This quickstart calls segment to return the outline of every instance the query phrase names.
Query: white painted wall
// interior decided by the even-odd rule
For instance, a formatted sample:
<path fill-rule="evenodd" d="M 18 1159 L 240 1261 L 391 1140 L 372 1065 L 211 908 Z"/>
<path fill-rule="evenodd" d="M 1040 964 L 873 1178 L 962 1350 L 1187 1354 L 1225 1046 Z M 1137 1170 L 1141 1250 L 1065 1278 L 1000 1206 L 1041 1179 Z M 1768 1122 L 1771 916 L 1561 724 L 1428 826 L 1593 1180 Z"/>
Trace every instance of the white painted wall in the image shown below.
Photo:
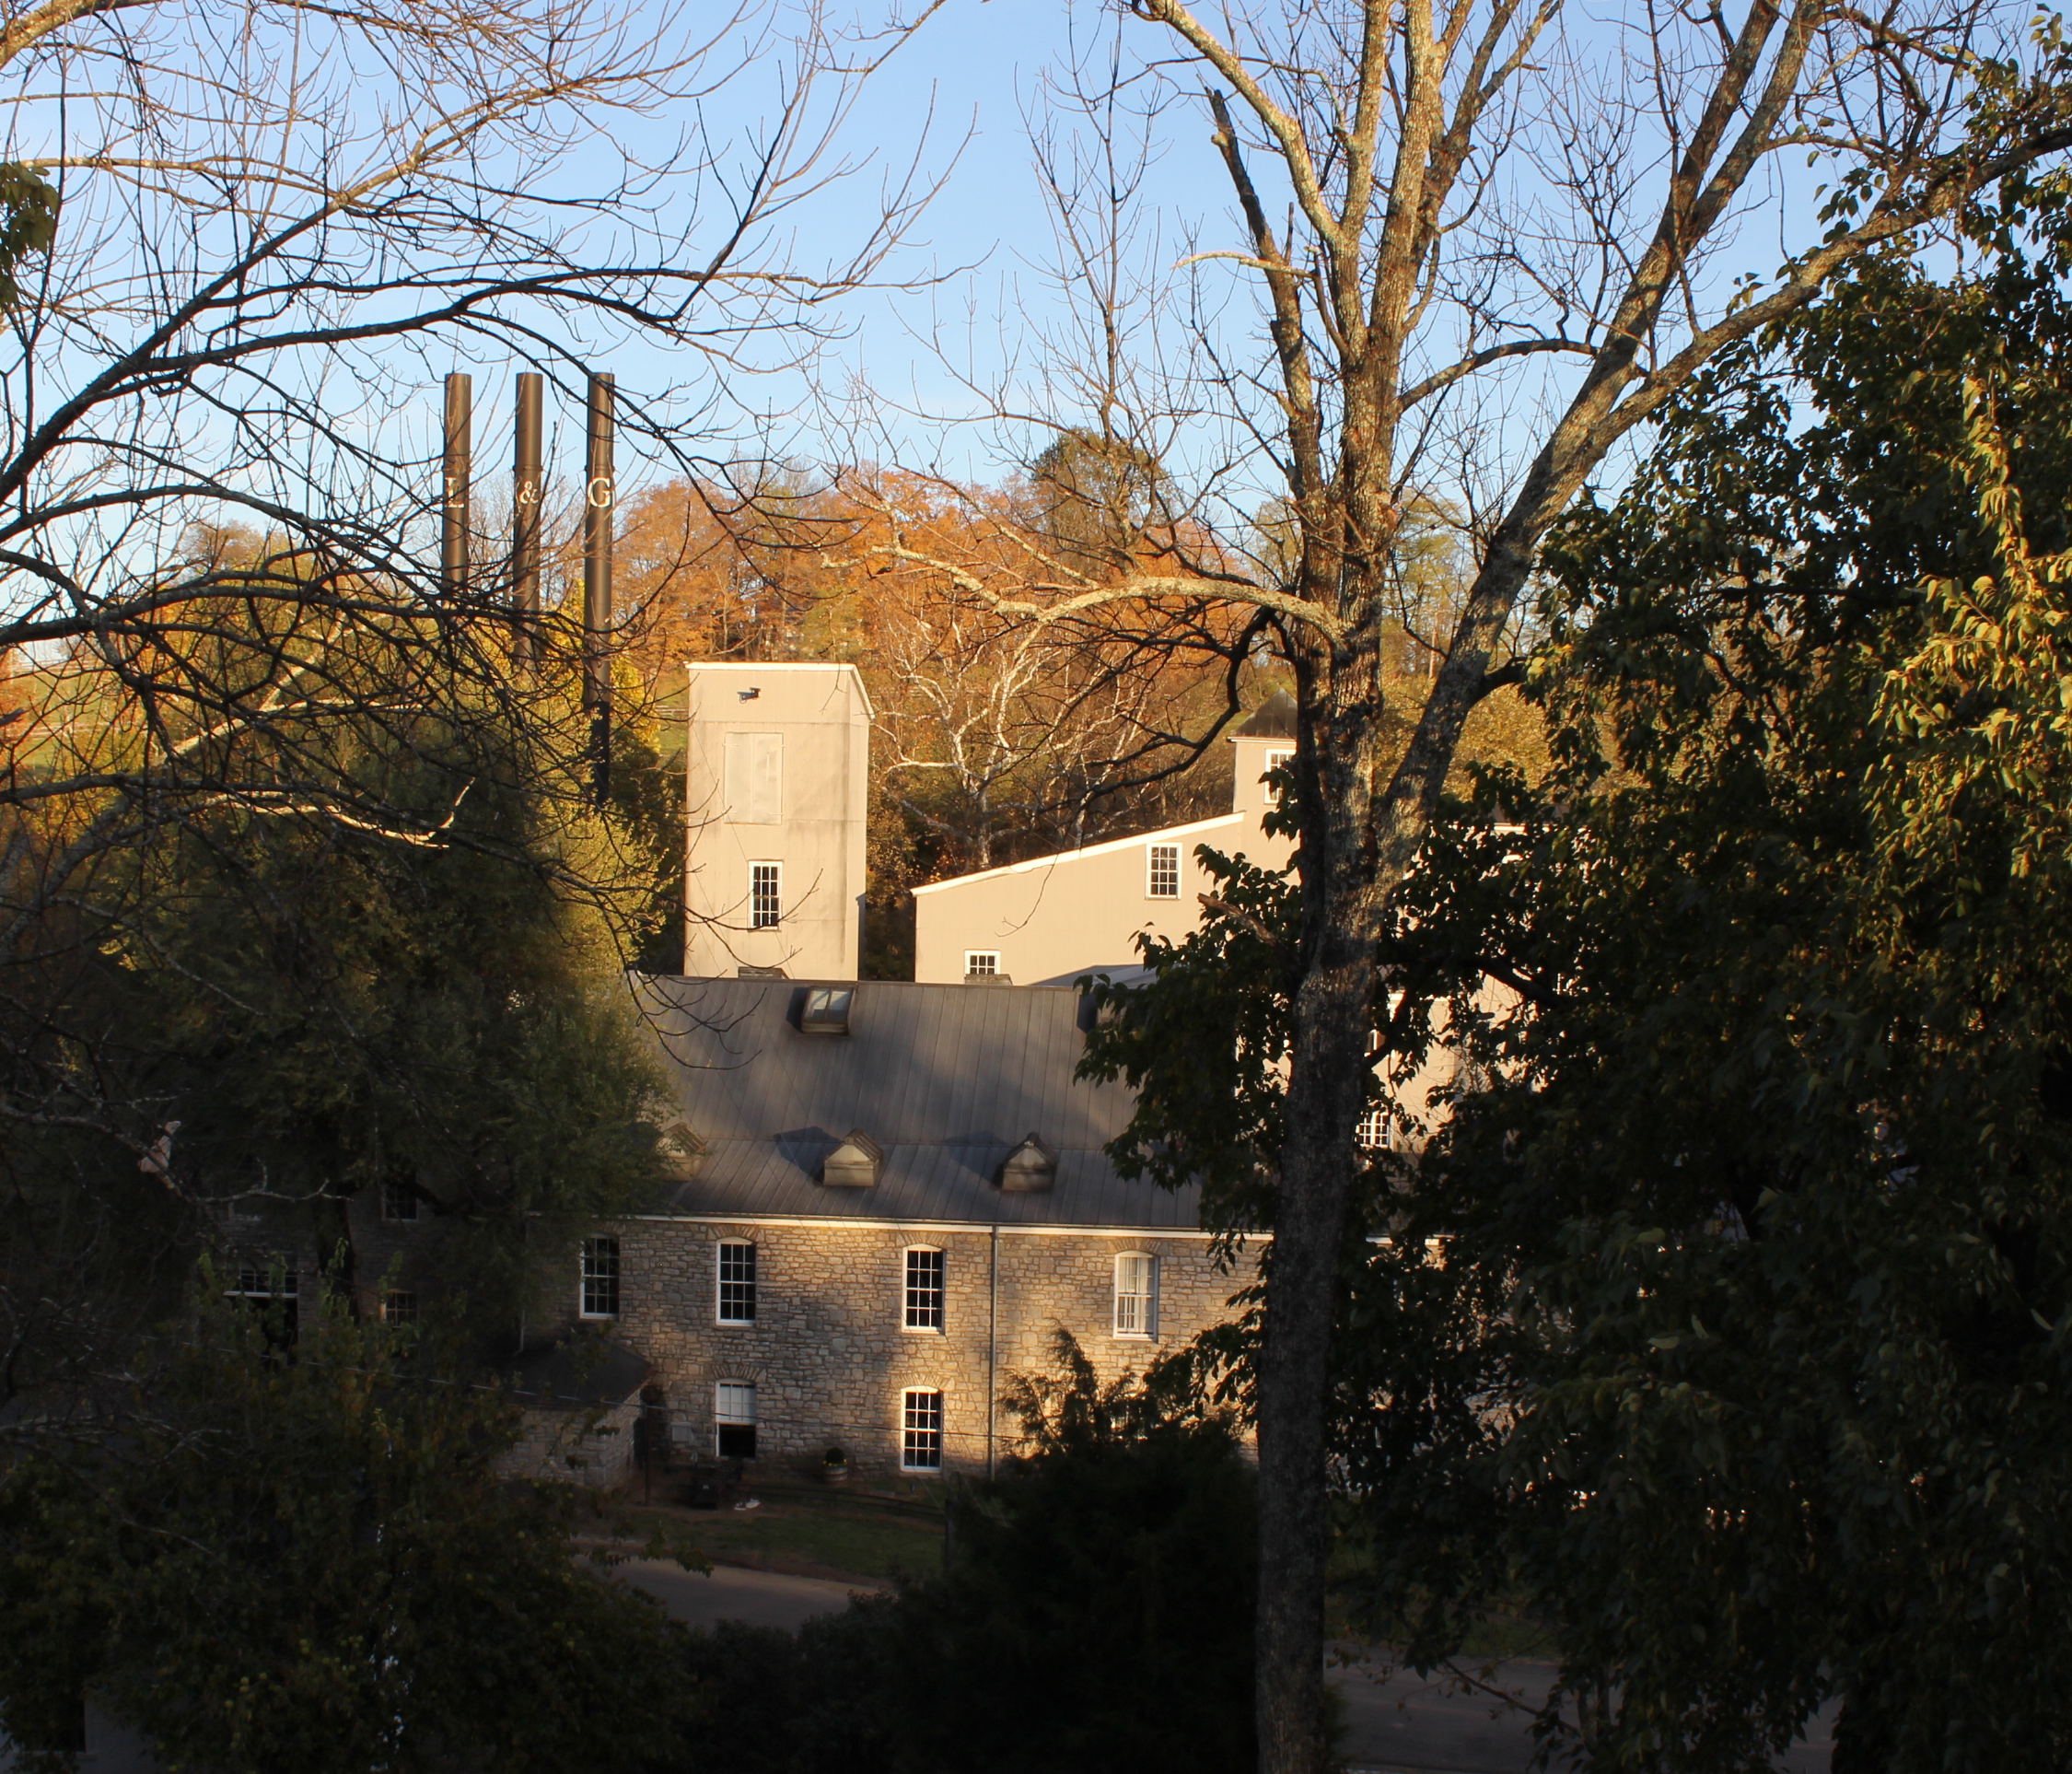
<path fill-rule="evenodd" d="M 1131 978 L 1140 967 L 1135 936 L 1145 929 L 1176 941 L 1199 925 L 1199 896 L 1214 885 L 1193 855 L 1200 845 L 1277 869 L 1288 860 L 1292 841 L 1261 830 L 1269 791 L 1261 781 L 1271 755 L 1290 753 L 1292 741 L 1236 738 L 1234 811 L 1218 818 L 1046 857 L 915 889 L 916 922 L 915 979 L 934 983 L 962 981 L 973 952 L 997 956 L 996 970 L 1019 985 L 1066 985 L 1088 971 Z M 1177 845 L 1180 854 L 1179 892 L 1170 898 L 1151 893 L 1151 848 Z"/>
<path fill-rule="evenodd" d="M 780 968 L 793 977 L 839 979 L 857 976 L 864 895 L 870 702 L 854 666 L 813 663 L 747 664 L 728 662 L 688 665 L 686 788 L 690 825 L 686 879 L 687 932 L 683 971 L 693 975 L 730 975 L 742 966 Z M 777 865 L 779 875 L 778 923 L 757 928 L 751 902 L 751 869 L 758 863 Z"/>

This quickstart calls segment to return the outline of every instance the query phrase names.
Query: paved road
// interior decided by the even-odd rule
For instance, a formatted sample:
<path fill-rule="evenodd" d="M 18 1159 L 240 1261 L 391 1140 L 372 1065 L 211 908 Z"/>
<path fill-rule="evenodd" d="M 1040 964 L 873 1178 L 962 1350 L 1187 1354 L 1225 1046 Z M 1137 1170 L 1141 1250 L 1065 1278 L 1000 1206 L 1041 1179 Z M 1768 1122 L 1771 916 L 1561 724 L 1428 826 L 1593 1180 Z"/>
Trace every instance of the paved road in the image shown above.
<path fill-rule="evenodd" d="M 1348 1768 L 1396 1774 L 1526 1774 L 1532 1750 L 1524 1710 L 1492 1695 L 1463 1691 L 1458 1684 L 1357 1663 L 1332 1670 L 1330 1678 L 1346 1701 L 1347 1731 L 1340 1747 Z M 716 1565 L 709 1577 L 667 1563 L 636 1559 L 618 1568 L 620 1576 L 656 1595 L 674 1616 L 698 1627 L 728 1618 L 794 1630 L 806 1619 L 844 1607 L 857 1585 Z M 1553 1666 L 1519 1662 L 1498 1670 L 1495 1683 L 1529 1707 L 1544 1698 Z M 1801 1745 L 1778 1764 L 1784 1774 L 1826 1774 L 1828 1753 L 1825 1729 L 1820 1728 L 1815 1741 Z"/>
<path fill-rule="evenodd" d="M 1437 1674 L 1427 1678 L 1381 1664 L 1354 1664 L 1332 1671 L 1331 1679 L 1346 1702 L 1347 1731 L 1340 1748 L 1349 1768 L 1400 1774 L 1526 1774 L 1532 1754 L 1528 1714 L 1544 1700 L 1554 1672 L 1554 1665 L 1519 1660 L 1498 1667 L 1485 1678 L 1496 1694 Z M 1811 1733 L 1775 1765 L 1781 1774 L 1826 1774 L 1830 1760 L 1829 1718 L 1816 1719 Z M 1478 1664 L 1470 1671 L 1480 1681 L 1485 1673 Z"/>
<path fill-rule="evenodd" d="M 652 1593 L 672 1616 L 693 1626 L 707 1626 L 723 1619 L 739 1620 L 756 1626 L 795 1630 L 808 1618 L 844 1609 L 852 1593 L 871 1587 L 716 1564 L 709 1576 L 685 1570 L 672 1562 L 634 1559 L 614 1568 L 617 1576 Z"/>

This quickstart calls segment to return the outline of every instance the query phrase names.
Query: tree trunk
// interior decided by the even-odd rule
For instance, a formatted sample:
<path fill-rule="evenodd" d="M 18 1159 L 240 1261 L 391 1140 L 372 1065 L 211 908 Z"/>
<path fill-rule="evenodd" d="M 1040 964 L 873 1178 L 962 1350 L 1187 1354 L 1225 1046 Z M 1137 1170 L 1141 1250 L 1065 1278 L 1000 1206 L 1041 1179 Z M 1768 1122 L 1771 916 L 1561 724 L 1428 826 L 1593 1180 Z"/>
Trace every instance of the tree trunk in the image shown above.
<path fill-rule="evenodd" d="M 1383 795 L 1372 794 L 1380 715 L 1379 633 L 1361 652 L 1332 660 L 1333 708 L 1311 727 L 1317 791 L 1306 811 L 1303 862 L 1307 967 L 1296 998 L 1285 1140 L 1266 1286 L 1264 1336 L 1256 1376 L 1260 1471 L 1260 1574 L 1255 1675 L 1261 1774 L 1327 1774 L 1329 1746 L 1322 1733 L 1325 1579 L 1331 1547 L 1325 1429 L 1332 1336 L 1355 1160 L 1354 1129 L 1366 1103 L 1379 937 L 1388 901 L 1423 847 L 1466 720 L 1531 566 L 1531 544 L 1502 533 L 1478 574 L 1411 741 Z"/>
<path fill-rule="evenodd" d="M 1330 1551 L 1324 1419 L 1339 1259 L 1346 1210 L 1348 1156 L 1342 1151 L 1360 1108 L 1358 1068 L 1343 1063 L 1344 1049 L 1364 1050 L 1370 967 L 1350 955 L 1341 964 L 1305 981 L 1298 1011 L 1298 1042 L 1287 1094 L 1289 1125 L 1272 1245 L 1264 1337 L 1258 1375 L 1261 1577 L 1256 1632 L 1256 1695 L 1261 1774 L 1326 1774 L 1329 1749 L 1322 1731 L 1325 1575 Z"/>

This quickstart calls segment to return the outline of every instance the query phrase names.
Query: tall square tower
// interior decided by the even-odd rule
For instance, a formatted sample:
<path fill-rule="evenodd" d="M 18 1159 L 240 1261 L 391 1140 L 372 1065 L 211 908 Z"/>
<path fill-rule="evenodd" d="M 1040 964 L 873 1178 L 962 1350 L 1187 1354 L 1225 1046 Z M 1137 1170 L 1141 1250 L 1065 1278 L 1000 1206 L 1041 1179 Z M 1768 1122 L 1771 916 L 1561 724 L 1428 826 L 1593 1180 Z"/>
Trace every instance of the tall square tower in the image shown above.
<path fill-rule="evenodd" d="M 707 976 L 732 975 L 742 969 L 778 970 L 794 978 L 854 979 L 858 972 L 864 901 L 869 731 L 873 711 L 859 672 L 847 664 L 696 662 L 688 665 L 686 787 L 690 833 L 687 856 L 685 974 Z"/>

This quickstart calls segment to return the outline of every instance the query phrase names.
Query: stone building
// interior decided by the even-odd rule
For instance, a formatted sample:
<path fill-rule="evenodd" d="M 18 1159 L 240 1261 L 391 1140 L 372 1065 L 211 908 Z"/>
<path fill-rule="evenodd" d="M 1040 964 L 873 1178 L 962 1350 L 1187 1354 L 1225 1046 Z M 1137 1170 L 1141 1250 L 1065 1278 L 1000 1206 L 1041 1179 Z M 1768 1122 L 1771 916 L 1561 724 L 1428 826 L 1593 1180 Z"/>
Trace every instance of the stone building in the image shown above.
<path fill-rule="evenodd" d="M 680 1117 L 669 1131 L 681 1180 L 649 1211 L 599 1226 L 565 1255 L 567 1333 L 591 1325 L 646 1362 L 666 1403 L 679 1452 L 814 1466 L 838 1446 L 854 1471 L 916 1476 L 984 1471 L 1018 1439 L 996 1403 L 1008 1374 L 1049 1367 L 1055 1329 L 1069 1329 L 1105 1380 L 1146 1366 L 1228 1314 L 1228 1297 L 1251 1278 L 1251 1257 L 1221 1267 L 1199 1222 L 1197 1194 L 1123 1180 L 1102 1151 L 1131 1114 L 1127 1090 L 1075 1080 L 1087 1012 L 1072 989 L 684 977 L 648 981 L 651 1006 L 672 1066 Z"/>

